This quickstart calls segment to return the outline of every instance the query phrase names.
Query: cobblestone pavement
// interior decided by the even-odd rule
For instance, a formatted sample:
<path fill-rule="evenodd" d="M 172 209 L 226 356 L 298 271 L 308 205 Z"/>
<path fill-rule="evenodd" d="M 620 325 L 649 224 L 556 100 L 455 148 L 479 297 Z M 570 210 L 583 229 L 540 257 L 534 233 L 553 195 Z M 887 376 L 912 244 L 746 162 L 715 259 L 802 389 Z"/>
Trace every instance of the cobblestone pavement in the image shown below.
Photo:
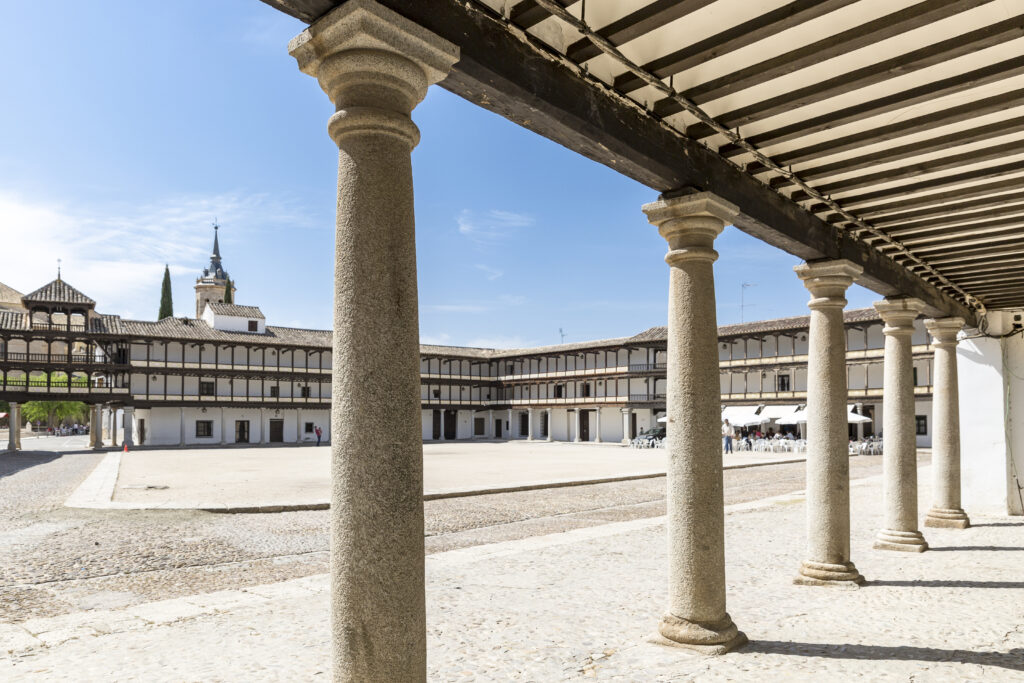
<path fill-rule="evenodd" d="M 729 611 L 752 642 L 740 651 L 714 659 L 648 643 L 665 604 L 665 545 L 663 519 L 645 518 L 433 554 L 428 559 L 429 678 L 440 681 L 571 680 L 662 681 L 703 680 L 880 680 L 923 681 L 1024 679 L 1024 586 L 1019 570 L 1024 544 L 1024 519 L 976 517 L 969 530 L 925 529 L 932 551 L 921 554 L 874 551 L 870 546 L 881 519 L 881 484 L 876 476 L 851 487 L 853 559 L 870 582 L 859 590 L 796 586 L 791 583 L 803 554 L 804 505 L 798 494 L 768 502 L 733 505 L 726 517 Z M 327 579 L 321 575 L 269 585 L 26 622 L 19 626 L 0 626 L 0 639 L 13 644 L 14 654 L 0 657 L 0 679 L 62 681 L 147 680 L 257 681 L 328 680 Z M 920 473 L 922 506 L 928 499 L 926 466 Z"/>
<path fill-rule="evenodd" d="M 68 509 L 61 504 L 104 456 L 87 451 L 61 453 L 40 451 L 0 455 L 0 624 L 93 609 L 118 608 L 150 601 L 275 582 L 327 571 L 327 510 L 272 514 L 226 515 L 189 511 L 125 511 Z M 426 503 L 426 548 L 430 553 L 664 514 L 664 478 L 431 501 Z M 730 504 L 803 488 L 803 463 L 726 471 L 726 499 Z M 852 458 L 854 477 L 880 472 L 880 458 Z M 84 445 L 84 440 L 33 439 L 33 447 Z"/>

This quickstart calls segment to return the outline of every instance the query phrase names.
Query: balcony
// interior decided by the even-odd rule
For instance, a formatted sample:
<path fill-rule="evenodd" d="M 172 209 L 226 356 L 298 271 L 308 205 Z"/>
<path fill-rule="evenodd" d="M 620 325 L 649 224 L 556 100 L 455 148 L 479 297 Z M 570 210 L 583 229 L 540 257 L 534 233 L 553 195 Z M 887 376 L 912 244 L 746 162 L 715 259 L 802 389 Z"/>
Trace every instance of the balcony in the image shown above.
<path fill-rule="evenodd" d="M 85 354 L 75 354 L 55 353 L 51 354 L 41 353 L 32 353 L 8 352 L 6 356 L 0 355 L 0 361 L 6 359 L 7 362 L 26 363 L 89 364 L 113 364 L 113 361 L 103 358 L 98 358 Z"/>

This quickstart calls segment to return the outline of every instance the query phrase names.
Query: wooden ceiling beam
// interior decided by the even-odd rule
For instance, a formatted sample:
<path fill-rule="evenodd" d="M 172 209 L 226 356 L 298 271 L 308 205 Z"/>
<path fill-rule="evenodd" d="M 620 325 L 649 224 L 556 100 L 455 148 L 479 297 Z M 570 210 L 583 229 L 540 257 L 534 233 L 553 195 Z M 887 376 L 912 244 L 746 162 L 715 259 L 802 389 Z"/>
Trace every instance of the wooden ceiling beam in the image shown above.
<path fill-rule="evenodd" d="M 1024 211 L 1024 207 L 1018 207 L 1014 215 L 987 220 L 950 225 L 928 226 L 910 226 L 899 229 L 894 228 L 885 230 L 886 234 L 909 245 L 911 242 L 904 241 L 904 237 L 912 236 L 914 238 L 931 239 L 948 235 L 965 234 L 974 234 L 1004 228 L 1024 225 L 1024 215 L 1020 212 Z M 987 216 L 992 214 L 983 214 Z"/>
<path fill-rule="evenodd" d="M 716 0 L 656 0 L 650 4 L 644 6 L 596 31 L 600 35 L 616 45 L 622 45 L 660 27 L 685 16 L 714 2 Z M 573 62 L 580 63 L 602 54 L 601 50 L 588 39 L 584 37 L 569 46 L 565 55 Z"/>
<path fill-rule="evenodd" d="M 722 76 L 686 89 L 684 96 L 698 104 L 703 104 L 848 53 L 988 3 L 993 0 L 925 0 L 912 6 L 883 16 L 846 30 Z M 667 116 L 673 113 L 672 99 L 663 99 L 654 104 L 654 112 L 660 116 Z"/>
<path fill-rule="evenodd" d="M 922 132 L 927 132 L 938 127 L 950 125 L 1024 105 L 1024 88 L 1017 89 L 949 108 L 929 112 L 923 115 L 820 142 L 787 152 L 769 155 L 780 166 L 803 163 L 822 157 L 836 154 Z M 727 158 L 738 156 L 747 153 L 741 146 L 731 143 L 718 147 L 719 154 Z"/>
<path fill-rule="evenodd" d="M 1024 55 L 934 82 L 810 118 L 775 129 L 747 137 L 746 141 L 758 147 L 773 145 L 803 137 L 882 114 L 905 109 L 921 103 L 932 102 L 938 98 L 1001 81 L 1024 73 Z"/>
<path fill-rule="evenodd" d="M 873 173 L 853 177 L 830 183 L 815 186 L 816 190 L 827 196 L 942 171 L 954 170 L 965 166 L 1003 159 L 1012 155 L 1024 153 L 1024 139 L 1002 143 L 962 153 L 934 159 L 913 164 L 909 164 Z M 798 190 L 790 197 L 795 201 L 805 201 L 811 198 L 804 192 Z"/>
<path fill-rule="evenodd" d="M 995 218 L 1024 212 L 1024 192 L 1012 193 L 987 197 L 981 199 L 953 204 L 947 204 L 922 210 L 895 214 L 872 220 L 872 224 L 877 228 L 895 230 L 922 227 L 940 227 L 970 221 L 977 217 Z M 984 212 L 972 213 L 979 209 L 985 209 Z"/>
<path fill-rule="evenodd" d="M 858 157 L 797 171 L 797 175 L 806 182 L 823 177 L 833 176 L 952 148 L 1024 131 L 1024 116 L 968 130 L 945 135 L 864 155 Z M 771 179 L 770 186 L 779 189 L 795 184 L 794 179 L 778 176 Z M 988 150 L 997 159 L 996 150 L 1004 148 L 1000 145 L 996 145 L 965 154 L 969 154 Z M 927 164 L 932 164 L 934 160 L 909 165 L 911 169 Z M 881 177 L 878 173 L 859 177 L 862 178 Z M 756 164 L 751 164 L 747 166 L 749 173 Z M 969 157 L 947 157 L 947 159 L 968 158 Z M 906 167 L 900 166 L 896 170 L 901 170 Z M 932 170 L 942 170 L 939 166 Z M 754 172 L 759 172 L 755 166 Z"/>
<path fill-rule="evenodd" d="M 673 52 L 643 65 L 644 70 L 664 79 L 710 60 L 732 52 L 761 40 L 850 4 L 850 0 L 797 0 Z M 645 82 L 628 71 L 616 77 L 612 86 L 626 95 L 644 86 Z"/>
<path fill-rule="evenodd" d="M 1024 189 L 1024 176 L 1009 178 L 989 183 L 980 184 L 948 191 L 912 197 L 891 202 L 867 207 L 858 207 L 855 213 L 859 216 L 869 221 L 872 217 L 906 209 L 924 207 L 931 207 L 958 200 L 980 197 L 988 198 L 992 195 L 1009 190 Z M 832 212 L 832 208 L 825 204 L 815 204 L 810 207 L 810 211 L 817 213 Z M 840 200 L 841 205 L 847 200 Z"/>
<path fill-rule="evenodd" d="M 784 93 L 777 94 L 765 100 L 717 115 L 715 119 L 728 128 L 735 128 L 816 103 L 837 95 L 863 88 L 986 49 L 1024 36 L 1024 14 L 1011 18 L 874 64 Z M 715 131 L 704 123 L 696 123 L 686 128 L 687 135 L 694 138 L 705 138 L 714 135 Z"/>

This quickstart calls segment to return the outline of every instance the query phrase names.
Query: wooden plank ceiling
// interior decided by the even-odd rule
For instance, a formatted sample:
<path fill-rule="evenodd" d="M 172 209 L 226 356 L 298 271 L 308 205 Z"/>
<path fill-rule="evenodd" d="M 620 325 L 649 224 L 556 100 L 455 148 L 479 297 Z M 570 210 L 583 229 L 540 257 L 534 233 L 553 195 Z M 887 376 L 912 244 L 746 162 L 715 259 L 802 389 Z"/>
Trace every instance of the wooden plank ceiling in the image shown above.
<path fill-rule="evenodd" d="M 881 292 L 923 295 L 933 307 L 954 315 L 980 303 L 991 309 L 1024 307 L 1024 1 L 1016 0 L 470 0 L 466 2 L 381 0 L 386 5 L 442 34 L 451 25 L 451 39 L 462 47 L 464 60 L 486 61 L 483 50 L 474 53 L 470 24 L 481 33 L 485 23 L 463 21 L 461 14 L 483 13 L 512 36 L 566 68 L 608 102 L 622 101 L 681 139 L 674 156 L 703 171 L 699 178 L 657 169 L 658 152 L 642 150 L 646 168 L 632 169 L 634 157 L 592 134 L 590 144 L 574 142 L 568 132 L 544 129 L 529 117 L 542 118 L 556 105 L 570 113 L 573 106 L 545 93 L 544 74 L 536 66 L 518 92 L 493 75 L 511 67 L 490 64 L 487 79 L 469 67 L 445 86 L 665 192 L 672 183 L 718 192 L 740 205 L 746 214 L 737 226 L 804 258 L 854 255 L 871 270 L 865 282 Z M 309 22 L 340 2 L 328 0 L 263 0 Z M 529 101 L 529 113 L 492 103 L 495 94 Z M 757 207 L 751 209 L 715 185 L 726 179 Z M 509 57 L 511 49 L 490 34 L 486 40 L 496 60 Z M 615 124 L 600 121 L 604 131 L 626 126 L 618 109 Z M 922 293 L 922 283 L 955 304 Z M 653 146 L 663 145 L 645 128 Z M 431 13 L 451 14 L 432 21 Z"/>

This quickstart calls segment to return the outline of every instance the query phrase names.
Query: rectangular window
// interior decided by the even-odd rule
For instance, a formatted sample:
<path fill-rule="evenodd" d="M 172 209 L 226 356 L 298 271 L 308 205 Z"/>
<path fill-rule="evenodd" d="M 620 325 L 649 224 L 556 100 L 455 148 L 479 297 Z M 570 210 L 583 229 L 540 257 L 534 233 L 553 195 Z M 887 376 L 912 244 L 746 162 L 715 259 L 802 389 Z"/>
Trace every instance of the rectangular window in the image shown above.
<path fill-rule="evenodd" d="M 254 320 L 248 320 L 248 331 L 253 332 L 258 332 L 258 321 Z"/>
<path fill-rule="evenodd" d="M 211 381 L 199 381 L 199 392 L 201 396 L 211 396 L 215 395 L 216 391 L 216 387 L 215 382 Z"/>
<path fill-rule="evenodd" d="M 790 391 L 790 375 L 779 375 L 777 378 L 777 391 L 784 392 Z"/>
<path fill-rule="evenodd" d="M 278 398 L 279 396 L 279 386 L 274 385 L 269 388 L 270 394 L 269 394 L 271 398 Z"/>
<path fill-rule="evenodd" d="M 304 387 L 300 387 L 301 397 L 304 398 L 310 398 L 311 394 L 311 388 L 307 386 L 302 386 Z"/>
<path fill-rule="evenodd" d="M 198 438 L 212 438 L 213 434 L 213 420 L 196 420 L 195 436 Z"/>
<path fill-rule="evenodd" d="M 306 422 L 304 428 L 304 432 L 307 433 L 313 433 L 314 431 L 314 423 L 312 422 Z"/>
<path fill-rule="evenodd" d="M 564 398 L 565 384 L 556 384 L 554 388 L 554 398 Z"/>
<path fill-rule="evenodd" d="M 914 366 L 913 371 L 913 382 L 914 386 L 918 386 L 918 368 Z"/>
<path fill-rule="evenodd" d="M 916 424 L 916 434 L 924 436 L 928 434 L 927 421 L 927 416 L 921 415 L 915 416 Z"/>
<path fill-rule="evenodd" d="M 591 397 L 591 386 L 589 382 L 584 382 L 582 385 L 582 397 Z"/>
<path fill-rule="evenodd" d="M 432 390 L 432 395 L 434 399 L 440 399 L 441 395 L 441 390 L 439 389 L 436 389 Z"/>

